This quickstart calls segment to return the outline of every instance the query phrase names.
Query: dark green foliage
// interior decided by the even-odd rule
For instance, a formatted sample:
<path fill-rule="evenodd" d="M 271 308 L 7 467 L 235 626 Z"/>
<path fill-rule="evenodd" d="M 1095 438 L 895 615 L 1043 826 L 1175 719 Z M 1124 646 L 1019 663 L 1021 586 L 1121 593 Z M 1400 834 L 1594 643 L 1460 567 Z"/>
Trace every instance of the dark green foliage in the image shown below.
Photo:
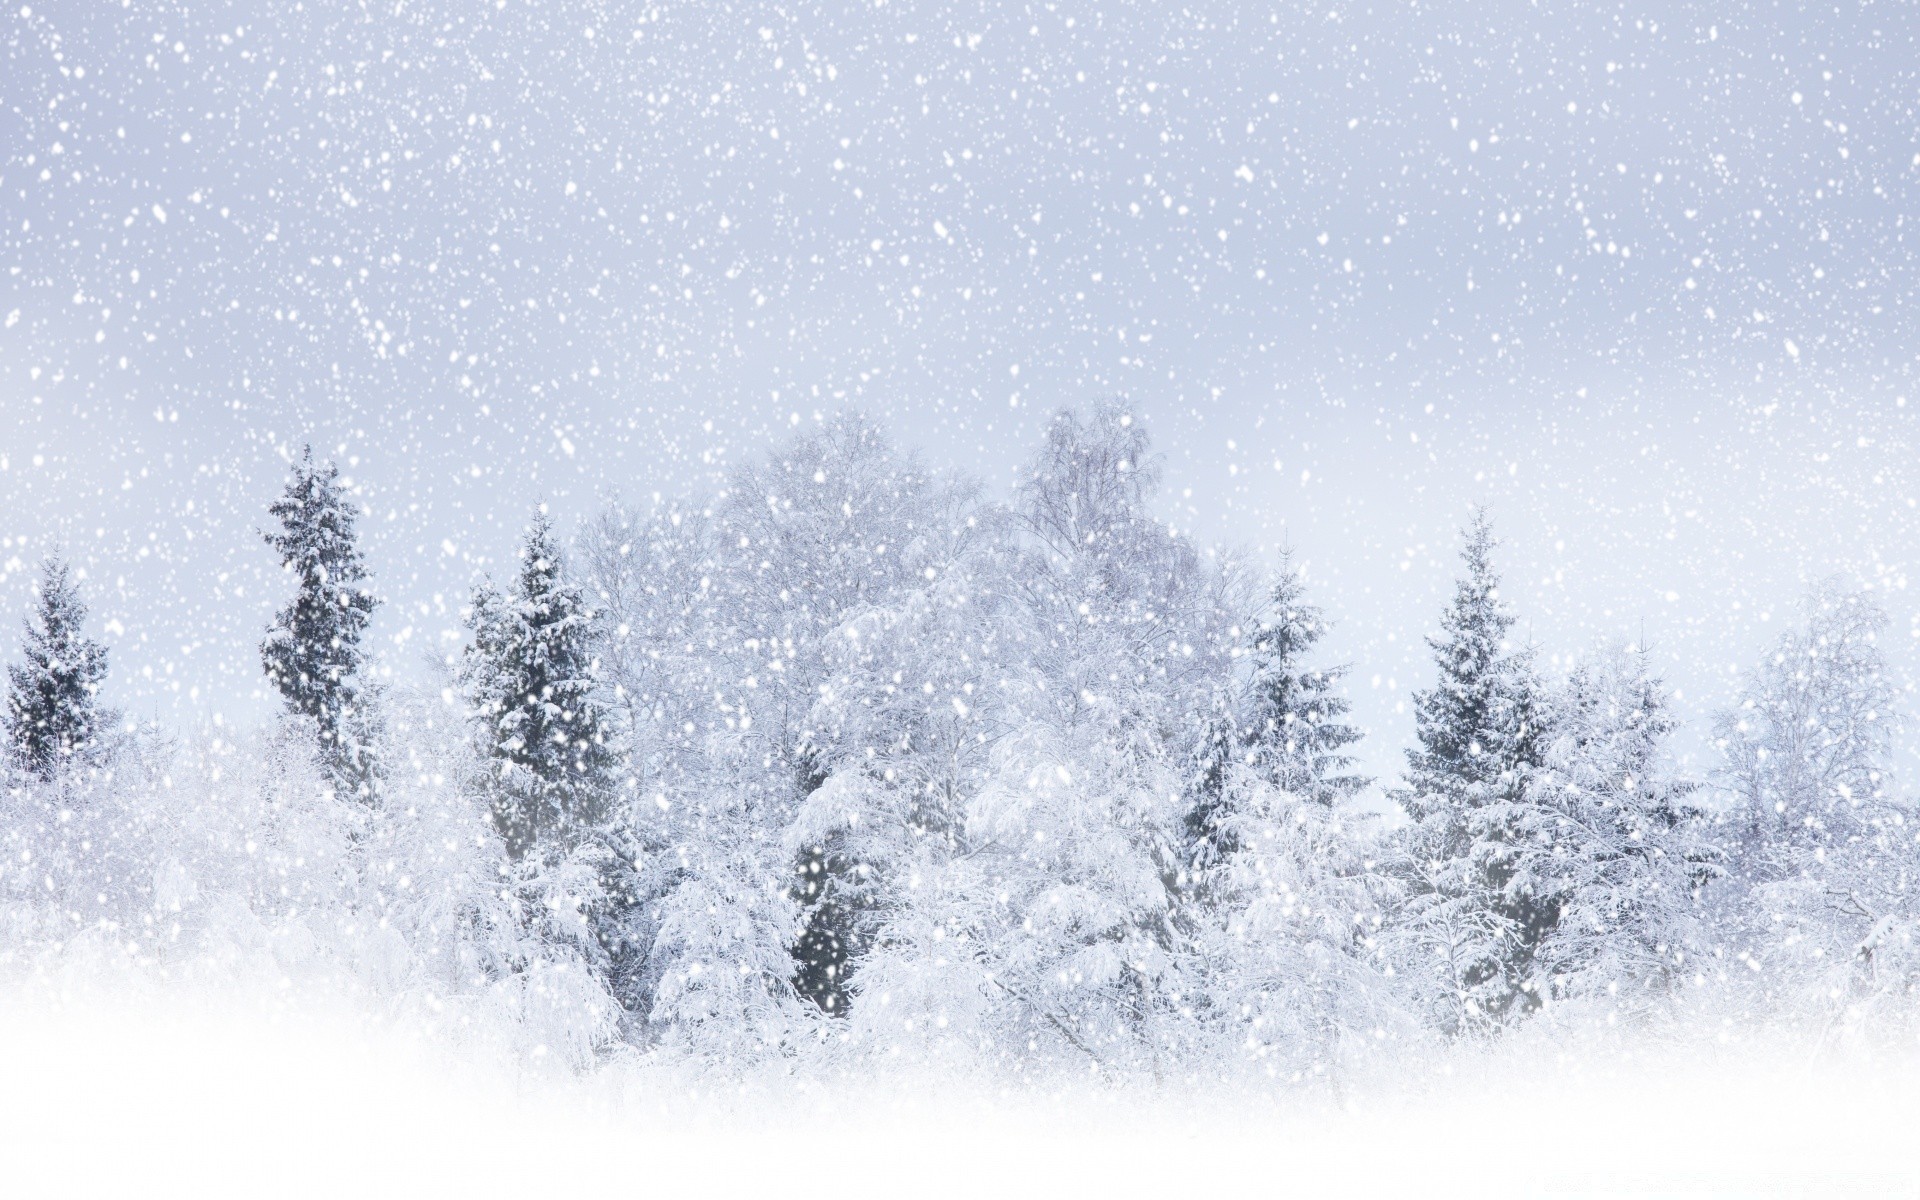
<path fill-rule="evenodd" d="M 841 901 L 837 884 L 854 869 L 843 855 L 834 854 L 824 847 L 813 847 L 802 855 L 796 869 L 795 897 L 803 905 L 807 924 L 792 950 L 796 965 L 794 988 L 830 1015 L 845 1015 L 850 999 L 849 968 L 860 947 L 856 926 L 856 911 Z"/>
<path fill-rule="evenodd" d="M 863 906 L 854 886 L 860 873 L 857 863 L 836 844 L 808 846 L 797 858 L 792 894 L 801 905 L 805 921 L 803 932 L 793 945 L 795 991 L 831 1015 L 846 1015 L 852 997 L 849 986 L 852 961 L 866 945 L 860 928 Z M 827 782 L 828 775 L 813 752 L 800 752 L 795 770 L 798 793 L 805 800 Z"/>
<path fill-rule="evenodd" d="M 1224 691 L 1214 696 L 1209 710 L 1204 716 L 1187 766 L 1185 789 L 1189 804 L 1184 823 L 1190 865 L 1197 871 L 1203 871 L 1233 851 L 1233 839 L 1227 828 L 1227 783 L 1236 763 L 1244 756 L 1243 737 L 1231 696 Z"/>

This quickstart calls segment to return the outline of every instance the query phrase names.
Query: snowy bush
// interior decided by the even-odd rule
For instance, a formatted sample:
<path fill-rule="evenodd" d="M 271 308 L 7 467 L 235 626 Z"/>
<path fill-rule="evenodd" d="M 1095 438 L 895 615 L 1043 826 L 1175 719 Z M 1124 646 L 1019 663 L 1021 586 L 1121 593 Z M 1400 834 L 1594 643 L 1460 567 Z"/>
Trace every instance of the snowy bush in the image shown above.
<path fill-rule="evenodd" d="M 1920 970 L 1915 943 L 1920 924 L 1915 892 L 1920 862 L 1920 827 L 1910 801 L 1894 787 L 1889 759 L 1905 723 L 1879 641 L 1888 622 L 1874 596 L 1829 580 L 1812 589 L 1804 604 L 1805 624 L 1782 635 L 1765 662 L 1748 676 L 1736 705 L 1721 716 L 1716 733 L 1726 761 L 1718 780 L 1728 799 L 1721 824 L 1729 856 L 1729 879 L 1719 906 L 1730 953 L 1753 967 L 1754 983 L 1771 1004 L 1829 1012 L 1838 1020 L 1857 1021 L 1873 1014 L 1911 1023 Z"/>

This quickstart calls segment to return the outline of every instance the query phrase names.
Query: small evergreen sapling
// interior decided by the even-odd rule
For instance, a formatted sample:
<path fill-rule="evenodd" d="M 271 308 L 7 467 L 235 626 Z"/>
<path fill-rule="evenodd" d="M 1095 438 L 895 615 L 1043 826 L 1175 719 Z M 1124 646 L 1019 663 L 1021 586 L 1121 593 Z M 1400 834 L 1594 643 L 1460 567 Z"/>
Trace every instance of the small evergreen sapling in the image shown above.
<path fill-rule="evenodd" d="M 1366 785 L 1346 752 L 1362 735 L 1343 720 L 1349 708 L 1337 685 L 1344 668 L 1314 669 L 1306 661 L 1328 627 L 1319 609 L 1305 602 L 1303 580 L 1288 561 L 1274 590 L 1270 616 L 1254 623 L 1250 637 L 1252 669 L 1244 701 L 1228 720 L 1213 719 L 1203 753 L 1202 791 L 1189 815 L 1192 943 L 1204 970 L 1206 1005 L 1228 1047 L 1273 1073 L 1326 1068 L 1345 1038 L 1399 1021 L 1379 959 L 1377 938 L 1388 885 L 1369 858 L 1364 819 L 1347 805 Z M 1224 745 L 1219 730 L 1233 730 Z"/>
<path fill-rule="evenodd" d="M 83 633 L 87 612 L 65 562 L 50 557 L 43 565 L 35 614 L 25 622 L 25 664 L 8 667 L 10 684 L 6 720 L 11 752 L 18 766 L 43 781 L 53 781 L 72 761 L 85 759 L 97 749 L 102 731 L 111 724 L 112 716 L 98 708 L 97 692 L 107 673 L 107 650 Z"/>
<path fill-rule="evenodd" d="M 1225 697 L 1203 726 L 1193 778 L 1195 802 L 1187 821 L 1196 873 L 1235 850 L 1230 829 L 1234 815 L 1225 792 L 1230 766 L 1242 765 L 1276 789 L 1331 810 L 1364 790 L 1369 781 L 1353 772 L 1354 759 L 1346 752 L 1363 734 L 1344 720 L 1351 706 L 1337 688 L 1346 667 L 1312 668 L 1305 662 L 1328 628 L 1323 611 L 1305 600 L 1305 584 L 1289 556 L 1283 559 L 1280 577 L 1273 590 L 1268 617 L 1255 623 L 1249 639 L 1252 670 L 1243 704 Z"/>

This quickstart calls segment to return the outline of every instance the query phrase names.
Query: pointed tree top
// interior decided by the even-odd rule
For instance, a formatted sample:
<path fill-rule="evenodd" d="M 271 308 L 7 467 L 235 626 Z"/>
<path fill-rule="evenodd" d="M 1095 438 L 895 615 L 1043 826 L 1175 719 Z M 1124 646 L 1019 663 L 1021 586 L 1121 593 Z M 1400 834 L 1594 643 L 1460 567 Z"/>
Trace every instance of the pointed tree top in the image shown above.
<path fill-rule="evenodd" d="M 52 780 L 68 760 L 93 749 L 99 728 L 113 718 L 97 709 L 96 694 L 108 671 L 106 648 L 86 637 L 84 628 L 87 612 L 67 562 L 53 554 L 42 561 L 35 611 L 25 620 L 24 665 L 9 666 L 5 722 L 16 760 L 40 778 Z"/>
<path fill-rule="evenodd" d="M 58 597 L 72 594 L 73 588 L 69 564 L 56 552 L 50 552 L 42 558 L 40 566 L 40 578 L 33 583 L 35 595 L 43 597 Z"/>
<path fill-rule="evenodd" d="M 1461 531 L 1463 537 L 1462 558 L 1466 562 L 1471 577 L 1477 580 L 1493 577 L 1492 552 L 1500 543 L 1494 532 L 1490 511 L 1485 504 L 1474 504 L 1469 521 Z"/>
<path fill-rule="evenodd" d="M 554 536 L 553 525 L 545 504 L 541 503 L 536 508 L 518 553 L 522 563 L 521 574 L 526 595 L 530 598 L 550 592 L 562 570 L 561 553 Z"/>

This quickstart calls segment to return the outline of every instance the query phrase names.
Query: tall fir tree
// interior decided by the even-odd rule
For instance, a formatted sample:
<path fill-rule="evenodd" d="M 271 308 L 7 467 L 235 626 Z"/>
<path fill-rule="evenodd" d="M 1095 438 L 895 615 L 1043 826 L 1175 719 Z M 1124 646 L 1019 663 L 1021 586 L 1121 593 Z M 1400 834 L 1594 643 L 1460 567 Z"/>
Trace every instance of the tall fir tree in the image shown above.
<path fill-rule="evenodd" d="M 10 684 L 6 720 L 11 752 L 18 766 L 43 781 L 53 781 L 72 761 L 83 760 L 98 747 L 100 735 L 112 718 L 98 707 L 98 690 L 107 673 L 107 649 L 84 634 L 87 611 L 66 563 L 50 556 L 43 564 L 35 614 L 25 622 L 25 664 L 8 667 Z"/>
<path fill-rule="evenodd" d="M 1320 668 L 1309 661 L 1328 628 L 1322 610 L 1306 601 L 1304 581 L 1288 556 L 1267 610 L 1245 634 L 1251 669 L 1231 717 L 1208 720 L 1201 743 L 1200 797 L 1188 814 L 1190 905 L 1186 913 L 1191 951 L 1199 957 L 1205 1010 L 1230 1051 L 1273 1073 L 1328 1069 L 1342 1042 L 1358 1030 L 1378 1030 L 1393 1012 L 1389 984 L 1377 960 L 1382 903 L 1391 887 L 1373 863 L 1363 827 L 1367 819 L 1346 806 L 1369 782 L 1354 772 L 1350 749 L 1363 735 L 1345 720 L 1350 705 L 1338 689 L 1345 667 Z"/>
<path fill-rule="evenodd" d="M 495 779 L 491 800 L 493 821 L 514 861 L 566 853 L 604 824 L 614 795 L 615 753 L 609 742 L 610 724 L 595 676 L 595 617 L 580 588 L 569 580 L 547 516 L 537 512 L 521 551 L 521 568 L 511 592 L 503 594 L 487 583 L 476 590 L 470 620 L 474 638 L 460 674 Z"/>
<path fill-rule="evenodd" d="M 1231 764 L 1241 763 L 1273 787 L 1326 808 L 1336 807 L 1366 787 L 1369 781 L 1353 772 L 1354 760 L 1347 752 L 1364 735 L 1345 720 L 1351 705 L 1337 687 L 1347 667 L 1316 668 L 1307 661 L 1329 627 L 1322 610 L 1306 601 L 1305 583 L 1288 553 L 1283 559 L 1267 615 L 1254 622 L 1247 641 L 1252 667 L 1242 704 L 1223 703 L 1204 725 L 1193 778 L 1197 794 L 1187 820 L 1197 872 L 1235 850 L 1224 792 Z"/>
<path fill-rule="evenodd" d="M 312 722 L 318 734 L 320 756 L 337 789 L 370 799 L 375 777 L 370 744 L 372 731 L 362 676 L 364 661 L 360 643 L 376 602 L 366 586 L 368 575 L 355 535 L 356 514 L 333 463 L 316 464 L 309 446 L 295 464 L 283 495 L 268 509 L 279 528 L 262 534 L 296 582 L 295 596 L 275 617 L 260 648 L 264 669 L 291 712 Z"/>
<path fill-rule="evenodd" d="M 1412 821 L 1405 832 L 1401 867 L 1409 890 L 1401 932 L 1417 950 L 1415 969 L 1431 986 L 1428 999 L 1441 1026 L 1456 1031 L 1509 1019 L 1538 1006 L 1531 988 L 1534 952 L 1556 923 L 1558 910 L 1550 897 L 1534 894 L 1516 868 L 1525 780 L 1542 761 L 1542 702 L 1529 650 L 1513 648 L 1508 638 L 1515 619 L 1503 599 L 1491 556 L 1496 544 L 1486 512 L 1478 511 L 1465 532 L 1463 572 L 1437 638 L 1428 639 L 1440 674 L 1435 688 L 1414 694 L 1418 747 L 1409 750 L 1406 786 L 1396 796 Z"/>

